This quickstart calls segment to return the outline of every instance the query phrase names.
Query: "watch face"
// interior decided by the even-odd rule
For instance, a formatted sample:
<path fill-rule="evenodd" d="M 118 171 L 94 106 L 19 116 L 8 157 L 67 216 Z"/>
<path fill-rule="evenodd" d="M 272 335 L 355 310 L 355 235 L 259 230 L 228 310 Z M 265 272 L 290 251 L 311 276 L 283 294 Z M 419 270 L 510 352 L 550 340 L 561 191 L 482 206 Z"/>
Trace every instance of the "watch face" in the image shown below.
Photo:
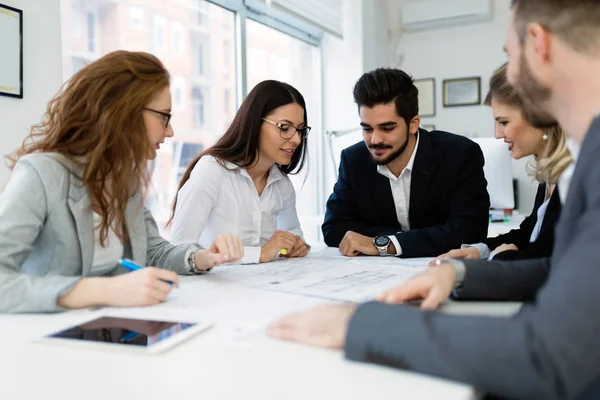
<path fill-rule="evenodd" d="M 389 237 L 385 236 L 379 236 L 375 238 L 374 244 L 379 247 L 389 246 L 390 241 Z"/>

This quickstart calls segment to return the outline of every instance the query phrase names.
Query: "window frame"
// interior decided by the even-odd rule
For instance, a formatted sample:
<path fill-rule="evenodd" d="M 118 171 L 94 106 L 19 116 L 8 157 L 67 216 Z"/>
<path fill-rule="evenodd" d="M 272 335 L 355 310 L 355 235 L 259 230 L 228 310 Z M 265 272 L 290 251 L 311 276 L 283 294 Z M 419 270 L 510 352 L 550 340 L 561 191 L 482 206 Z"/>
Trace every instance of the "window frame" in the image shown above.
<path fill-rule="evenodd" d="M 322 30 L 289 13 L 270 6 L 259 0 L 206 0 L 235 13 L 235 40 L 234 45 L 236 57 L 235 62 L 236 68 L 236 104 L 238 108 L 248 92 L 247 71 L 246 19 L 250 19 L 314 46 L 318 49 L 317 53 L 319 70 L 318 91 L 320 95 L 320 114 L 315 118 L 321 127 L 323 126 L 324 102 L 322 77 L 323 73 L 321 46 L 324 34 Z M 315 131 L 312 136 L 317 142 L 317 154 L 313 156 L 316 158 L 317 196 L 317 214 L 322 216 L 325 212 L 325 202 L 328 190 L 325 186 L 324 170 L 328 164 L 324 150 L 326 145 L 324 135 L 317 135 Z"/>
<path fill-rule="evenodd" d="M 323 29 L 315 27 L 300 17 L 284 10 L 268 0 L 203 0 L 207 3 L 220 7 L 233 13 L 233 17 L 226 20 L 230 46 L 229 61 L 225 55 L 222 62 L 230 67 L 226 70 L 227 85 L 231 85 L 229 109 L 225 106 L 223 112 L 232 117 L 248 93 L 248 64 L 247 21 L 254 21 L 314 47 L 314 62 L 316 62 L 316 100 L 318 108 L 311 120 L 316 127 L 322 127 L 324 113 L 322 50 Z M 133 30 L 139 30 L 137 17 L 141 10 L 141 20 L 142 30 L 148 30 L 148 50 L 160 57 L 166 53 L 176 56 L 182 56 L 181 50 L 191 46 L 192 41 L 200 42 L 203 35 L 210 35 L 210 23 L 184 30 L 183 35 L 177 22 L 166 15 L 153 14 L 132 2 L 128 17 L 128 27 Z M 75 56 L 92 62 L 103 50 L 100 33 L 100 26 L 103 9 L 95 2 L 77 7 L 68 6 L 69 16 L 74 21 L 71 30 L 71 36 L 89 40 L 88 13 L 94 13 L 93 40 L 93 53 L 89 52 L 89 44 L 83 51 L 69 52 L 70 62 L 73 67 Z M 308 166 L 311 171 L 311 179 L 315 179 L 317 196 L 314 200 L 317 205 L 309 211 L 322 215 L 325 207 L 324 195 L 328 192 L 324 186 L 325 181 L 323 172 L 327 164 L 324 152 L 325 139 L 321 129 L 315 129 L 311 135 L 311 155 Z M 198 74 L 195 67 L 191 78 L 185 86 L 176 90 L 189 93 L 197 86 L 201 88 L 204 96 L 204 111 L 203 126 L 209 126 L 214 118 L 209 110 L 211 102 L 211 94 L 217 95 L 218 90 L 207 87 L 210 83 L 209 78 L 215 67 L 207 58 L 212 43 L 202 40 L 204 51 L 201 68 L 203 74 Z M 195 100 L 192 98 L 175 107 L 194 112 Z M 190 6 L 196 0 L 173 0 L 176 4 Z M 190 9 L 201 14 L 206 7 L 201 5 Z M 63 6 L 68 0 L 61 0 L 61 19 Z M 197 60 L 199 56 L 192 53 L 191 57 Z M 113 44 L 107 40 L 107 47 Z M 63 74 L 69 74 L 64 67 Z M 233 63 L 233 72 L 229 72 Z"/>

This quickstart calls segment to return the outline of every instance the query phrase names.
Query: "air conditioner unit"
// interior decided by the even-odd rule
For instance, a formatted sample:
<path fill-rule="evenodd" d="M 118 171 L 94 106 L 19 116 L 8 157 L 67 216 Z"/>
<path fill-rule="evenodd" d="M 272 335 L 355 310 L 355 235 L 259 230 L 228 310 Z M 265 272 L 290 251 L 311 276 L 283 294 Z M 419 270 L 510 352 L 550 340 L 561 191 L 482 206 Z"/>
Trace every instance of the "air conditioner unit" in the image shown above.
<path fill-rule="evenodd" d="M 486 22 L 492 20 L 492 0 L 420 0 L 422 1 L 409 2 L 402 10 L 402 18 L 404 30 L 408 31 L 412 31 L 434 29 L 452 26 L 464 25 L 469 23 Z"/>

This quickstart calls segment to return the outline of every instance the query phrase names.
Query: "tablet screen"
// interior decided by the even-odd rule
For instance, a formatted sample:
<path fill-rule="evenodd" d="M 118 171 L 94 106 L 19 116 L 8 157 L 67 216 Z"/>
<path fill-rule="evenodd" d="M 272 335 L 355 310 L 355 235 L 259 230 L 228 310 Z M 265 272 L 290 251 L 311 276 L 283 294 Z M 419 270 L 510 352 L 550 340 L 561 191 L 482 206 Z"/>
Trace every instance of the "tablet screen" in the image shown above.
<path fill-rule="evenodd" d="M 187 323 L 136 319 L 112 317 L 102 317 L 58 332 L 48 336 L 54 338 L 71 339 L 84 341 L 97 342 L 105 342 L 119 344 L 125 346 L 138 346 L 149 347 L 160 342 L 164 341 L 180 332 L 187 330 L 196 325 L 195 323 Z"/>

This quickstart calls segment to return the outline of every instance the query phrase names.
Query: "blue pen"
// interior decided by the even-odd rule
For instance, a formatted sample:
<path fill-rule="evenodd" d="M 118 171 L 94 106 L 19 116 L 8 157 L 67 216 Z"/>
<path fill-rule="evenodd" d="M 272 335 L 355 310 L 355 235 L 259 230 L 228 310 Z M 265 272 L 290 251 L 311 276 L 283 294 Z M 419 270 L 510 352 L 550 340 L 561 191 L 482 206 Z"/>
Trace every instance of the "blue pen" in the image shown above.
<path fill-rule="evenodd" d="M 120 341 L 122 343 L 126 343 L 135 338 L 140 334 L 134 331 L 130 331 L 122 337 Z"/>
<path fill-rule="evenodd" d="M 140 265 L 129 259 L 119 259 L 119 264 L 123 266 L 125 268 L 131 271 L 135 271 L 143 269 L 144 267 Z M 176 287 L 180 287 L 176 284 L 175 284 L 171 281 L 166 281 L 168 284 L 173 285 Z"/>

